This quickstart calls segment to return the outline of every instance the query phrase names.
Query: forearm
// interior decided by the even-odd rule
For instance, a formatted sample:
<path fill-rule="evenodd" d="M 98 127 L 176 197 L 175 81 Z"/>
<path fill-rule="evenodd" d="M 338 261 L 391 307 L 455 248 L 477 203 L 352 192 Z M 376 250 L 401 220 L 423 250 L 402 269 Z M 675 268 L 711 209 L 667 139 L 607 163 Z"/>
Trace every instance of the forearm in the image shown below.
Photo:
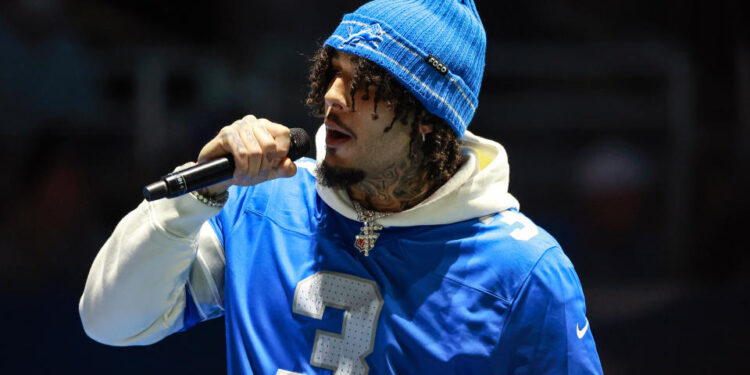
<path fill-rule="evenodd" d="M 144 201 L 120 222 L 93 262 L 79 306 L 80 315 L 87 334 L 96 340 L 111 345 L 149 344 L 157 341 L 182 327 L 182 316 L 185 305 L 185 286 L 198 246 L 198 235 L 201 227 L 206 220 L 218 213 L 220 209 L 207 206 L 188 196 L 178 198 L 161 200 L 149 203 Z"/>

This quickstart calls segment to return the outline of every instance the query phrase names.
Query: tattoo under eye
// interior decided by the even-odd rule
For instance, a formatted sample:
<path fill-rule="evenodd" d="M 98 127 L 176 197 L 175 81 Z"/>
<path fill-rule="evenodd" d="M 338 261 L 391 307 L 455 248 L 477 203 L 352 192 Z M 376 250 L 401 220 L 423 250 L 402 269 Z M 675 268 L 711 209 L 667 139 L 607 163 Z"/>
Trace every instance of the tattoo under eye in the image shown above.
<path fill-rule="evenodd" d="M 383 133 L 386 133 L 390 131 L 393 127 L 396 121 L 396 118 L 395 115 L 389 126 L 384 129 Z"/>

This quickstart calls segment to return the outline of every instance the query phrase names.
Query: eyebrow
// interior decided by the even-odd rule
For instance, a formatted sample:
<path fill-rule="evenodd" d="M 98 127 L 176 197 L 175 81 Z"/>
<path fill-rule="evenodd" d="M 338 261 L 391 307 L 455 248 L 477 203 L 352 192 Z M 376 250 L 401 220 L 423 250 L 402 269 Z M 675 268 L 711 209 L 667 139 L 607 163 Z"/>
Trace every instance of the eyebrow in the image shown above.
<path fill-rule="evenodd" d="M 342 57 L 338 54 L 337 54 L 333 56 L 330 61 L 330 66 L 337 69 L 341 69 L 343 68 L 341 58 Z"/>
<path fill-rule="evenodd" d="M 336 62 L 340 61 L 341 57 L 341 55 L 338 50 L 334 49 L 333 50 L 331 58 L 331 62 L 337 61 Z M 358 56 L 352 54 L 349 59 L 351 62 L 355 62 L 358 57 Z"/>
<path fill-rule="evenodd" d="M 332 50 L 331 56 L 330 60 L 331 62 L 338 61 L 340 55 L 338 51 L 339 50 L 333 49 Z"/>

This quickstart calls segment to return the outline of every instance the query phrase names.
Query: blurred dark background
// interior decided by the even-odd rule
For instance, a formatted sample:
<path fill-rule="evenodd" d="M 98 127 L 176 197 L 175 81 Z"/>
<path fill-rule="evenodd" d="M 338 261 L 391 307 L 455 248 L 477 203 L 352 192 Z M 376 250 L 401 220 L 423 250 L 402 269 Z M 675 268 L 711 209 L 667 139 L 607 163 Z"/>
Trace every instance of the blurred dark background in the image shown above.
<path fill-rule="evenodd" d="M 578 270 L 587 298 L 588 312 L 605 373 L 748 373 L 750 247 L 741 235 L 747 228 L 750 149 L 750 50 L 748 1 L 741 0 L 479 1 L 477 5 L 488 33 L 487 64 L 478 112 L 469 130 L 503 143 L 508 150 L 512 173 L 510 190 L 521 202 L 523 211 L 557 237 Z M 6 177 L 1 179 L 0 296 L 4 320 L 0 373 L 225 373 L 223 319 L 212 321 L 148 347 L 111 348 L 86 338 L 78 318 L 77 305 L 91 261 L 120 218 L 140 202 L 142 186 L 183 162 L 195 159 L 201 147 L 222 127 L 249 113 L 313 132 L 319 123 L 303 107 L 309 58 L 342 17 L 364 2 L 336 0 L 322 2 L 221 0 L 198 3 L 85 0 L 7 0 L 0 3 L 0 152 Z"/>

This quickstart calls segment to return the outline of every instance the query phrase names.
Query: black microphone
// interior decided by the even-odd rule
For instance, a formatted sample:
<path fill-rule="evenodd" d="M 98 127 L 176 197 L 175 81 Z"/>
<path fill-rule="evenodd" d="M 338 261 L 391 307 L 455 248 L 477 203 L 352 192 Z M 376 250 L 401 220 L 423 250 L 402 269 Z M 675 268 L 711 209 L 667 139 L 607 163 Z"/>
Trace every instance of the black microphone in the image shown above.
<path fill-rule="evenodd" d="M 160 180 L 143 187 L 143 196 L 148 202 L 166 197 L 173 198 L 229 179 L 233 176 L 235 167 L 232 155 L 225 155 L 214 160 L 185 169 L 165 175 Z M 300 128 L 290 128 L 290 147 L 287 155 L 290 159 L 295 160 L 307 154 L 310 148 L 310 138 L 306 131 Z"/>

